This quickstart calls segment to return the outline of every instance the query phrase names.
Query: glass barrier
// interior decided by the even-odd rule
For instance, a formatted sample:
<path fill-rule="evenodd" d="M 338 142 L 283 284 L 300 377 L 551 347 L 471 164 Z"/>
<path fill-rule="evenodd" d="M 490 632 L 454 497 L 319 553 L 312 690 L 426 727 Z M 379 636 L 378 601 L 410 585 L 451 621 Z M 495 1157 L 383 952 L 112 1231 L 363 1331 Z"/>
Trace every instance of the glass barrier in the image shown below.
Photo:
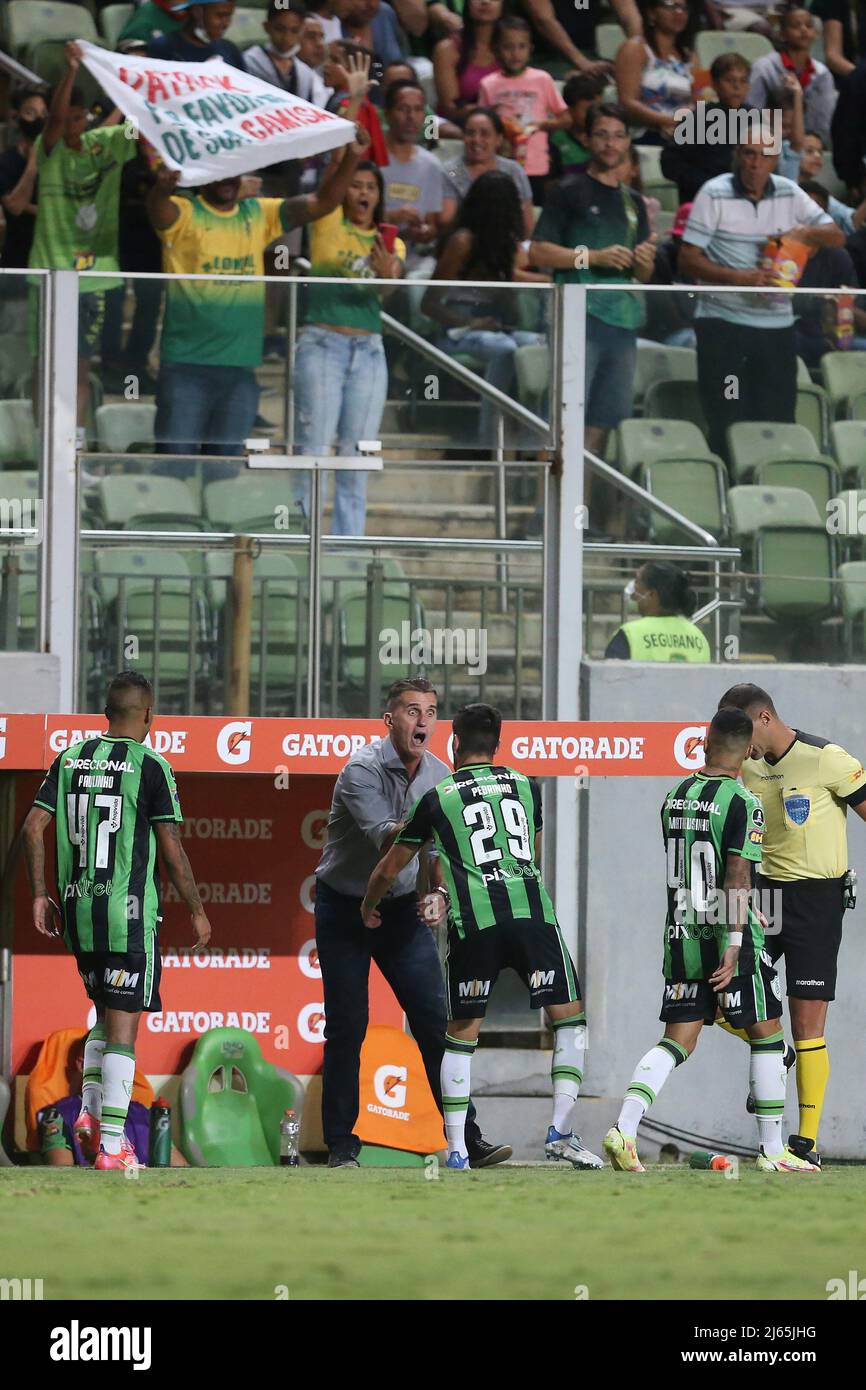
<path fill-rule="evenodd" d="M 553 286 L 403 283 L 324 279 L 135 276 L 107 291 L 92 367 L 86 425 L 89 448 L 104 449 L 107 437 L 125 429 L 128 450 L 150 445 L 159 454 L 236 454 L 242 440 L 255 435 L 283 453 L 349 453 L 365 442 L 379 441 L 385 458 L 450 457 L 456 451 L 487 456 L 504 449 L 533 455 L 552 444 L 550 385 L 554 378 Z M 80 276 L 84 294 L 90 274 Z"/>
<path fill-rule="evenodd" d="M 38 651 L 41 645 L 40 562 L 45 516 L 41 433 L 38 427 L 40 388 L 38 364 L 42 361 L 42 307 L 46 276 L 7 271 L 0 275 L 0 651 Z"/>
<path fill-rule="evenodd" d="M 647 559 L 669 559 L 686 571 L 714 660 L 838 661 L 866 660 L 863 617 L 866 600 L 866 293 L 849 290 L 713 290 L 679 287 L 630 290 L 638 321 L 613 368 L 587 381 L 586 444 L 608 467 L 587 475 L 588 510 L 585 519 L 585 652 L 602 657 L 624 618 L 639 616 L 635 606 L 624 606 L 623 589 Z M 588 295 L 589 361 L 599 316 L 615 291 L 598 289 Z M 612 429 L 605 410 L 613 395 L 621 400 L 619 423 Z M 712 561 L 712 545 L 740 551 L 736 560 Z M 689 547 L 688 552 L 666 553 L 664 547 Z"/>

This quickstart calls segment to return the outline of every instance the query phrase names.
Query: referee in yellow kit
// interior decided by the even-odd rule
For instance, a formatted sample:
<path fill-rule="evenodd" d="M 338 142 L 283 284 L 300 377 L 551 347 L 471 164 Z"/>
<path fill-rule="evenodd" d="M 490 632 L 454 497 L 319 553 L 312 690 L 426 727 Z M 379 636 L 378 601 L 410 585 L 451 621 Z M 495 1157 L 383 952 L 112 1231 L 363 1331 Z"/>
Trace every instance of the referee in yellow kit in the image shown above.
<path fill-rule="evenodd" d="M 789 1147 L 798 1155 L 818 1164 L 817 1137 L 829 1073 L 829 1061 L 824 1032 L 828 1004 L 834 997 L 844 910 L 854 904 L 854 877 L 848 873 L 846 818 L 849 807 L 866 821 L 866 772 L 857 759 L 834 742 L 790 728 L 777 714 L 771 695 L 752 683 L 735 684 L 722 697 L 718 705 L 742 708 L 753 721 L 752 747 L 741 771 L 746 788 L 761 797 L 765 819 L 759 889 L 781 890 L 781 930 L 767 934 L 766 946 L 774 961 L 784 953 L 792 1033 L 796 1052 L 796 1071 L 799 1107 L 799 1134 L 790 1136 Z"/>

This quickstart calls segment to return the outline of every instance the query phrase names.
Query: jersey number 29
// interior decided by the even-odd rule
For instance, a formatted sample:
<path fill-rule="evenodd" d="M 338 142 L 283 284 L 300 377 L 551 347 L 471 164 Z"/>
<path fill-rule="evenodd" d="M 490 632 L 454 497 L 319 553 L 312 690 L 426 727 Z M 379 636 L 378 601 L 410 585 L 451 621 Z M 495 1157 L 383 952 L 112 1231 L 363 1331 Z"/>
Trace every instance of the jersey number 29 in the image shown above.
<path fill-rule="evenodd" d="M 496 834 L 498 829 L 493 805 L 486 801 L 479 801 L 463 808 L 463 819 L 467 826 L 478 825 L 469 838 L 474 862 L 476 867 L 503 859 L 503 850 L 488 843 Z M 528 819 L 523 805 L 514 798 L 504 797 L 497 802 L 507 839 L 508 850 L 513 858 L 527 862 L 533 859 Z"/>

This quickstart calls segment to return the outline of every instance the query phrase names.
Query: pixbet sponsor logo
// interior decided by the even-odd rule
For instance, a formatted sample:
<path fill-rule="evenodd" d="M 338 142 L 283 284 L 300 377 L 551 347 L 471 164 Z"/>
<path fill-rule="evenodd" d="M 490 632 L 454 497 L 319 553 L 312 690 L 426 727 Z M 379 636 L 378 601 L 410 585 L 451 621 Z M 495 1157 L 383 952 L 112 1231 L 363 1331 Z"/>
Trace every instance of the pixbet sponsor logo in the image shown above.
<path fill-rule="evenodd" d="M 324 1032 L 326 1019 L 323 1002 L 312 1002 L 304 1006 L 299 1012 L 297 1022 L 298 1033 L 303 1040 L 312 1044 L 317 1044 L 324 1041 Z"/>

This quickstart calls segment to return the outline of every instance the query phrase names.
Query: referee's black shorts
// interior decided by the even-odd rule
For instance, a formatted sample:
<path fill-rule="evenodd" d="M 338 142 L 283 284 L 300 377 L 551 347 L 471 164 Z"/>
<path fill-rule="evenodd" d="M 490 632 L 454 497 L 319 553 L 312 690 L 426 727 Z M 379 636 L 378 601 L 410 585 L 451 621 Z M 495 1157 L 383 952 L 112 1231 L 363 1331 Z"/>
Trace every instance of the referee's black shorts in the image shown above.
<path fill-rule="evenodd" d="M 758 886 L 762 893 L 781 891 L 781 915 L 774 914 L 766 935 L 766 948 L 775 963 L 784 954 L 786 970 L 786 993 L 790 997 L 831 1001 L 835 998 L 838 955 L 842 937 L 844 878 L 786 881 L 774 880 L 758 874 Z M 762 898 L 761 907 L 769 917 Z"/>

